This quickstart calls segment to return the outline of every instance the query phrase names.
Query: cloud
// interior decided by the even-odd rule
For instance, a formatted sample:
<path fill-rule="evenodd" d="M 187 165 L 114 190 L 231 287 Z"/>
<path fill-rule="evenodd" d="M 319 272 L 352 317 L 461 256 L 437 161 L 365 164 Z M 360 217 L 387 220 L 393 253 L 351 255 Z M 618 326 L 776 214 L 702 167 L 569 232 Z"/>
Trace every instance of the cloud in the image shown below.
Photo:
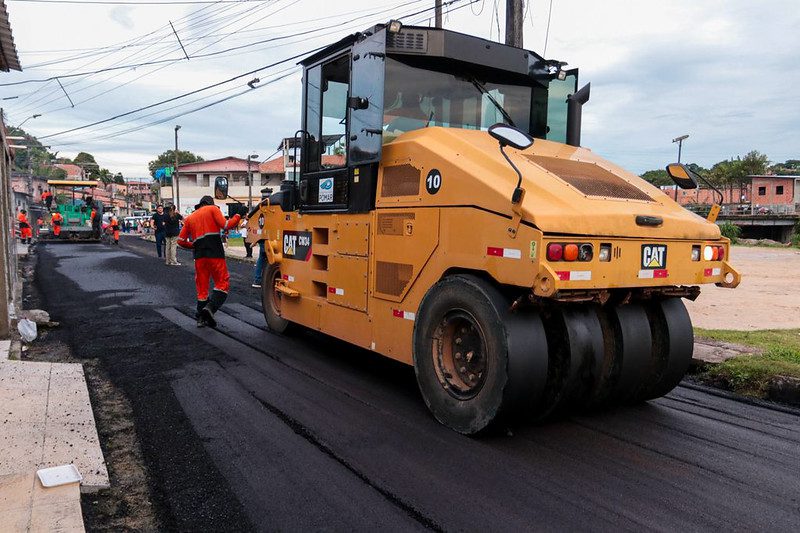
<path fill-rule="evenodd" d="M 126 29 L 133 29 L 135 25 L 132 15 L 134 8 L 130 6 L 114 6 L 109 13 L 110 18 Z"/>
<path fill-rule="evenodd" d="M 592 82 L 592 96 L 584 111 L 583 144 L 634 172 L 658 168 L 676 157 L 677 148 L 670 140 L 686 132 L 692 136 L 683 144 L 684 160 L 707 164 L 757 148 L 777 161 L 800 156 L 800 101 L 794 94 L 800 82 L 795 55 L 800 46 L 800 14 L 793 0 L 754 2 L 747 0 L 674 0 L 670 2 L 591 1 L 554 2 L 547 54 L 581 69 L 581 83 Z M 314 23 L 307 20 L 361 9 L 372 12 L 401 0 L 357 0 L 345 3 L 304 0 L 297 4 L 259 21 L 278 8 L 272 7 L 256 12 L 251 5 L 237 4 L 100 8 L 18 3 L 9 3 L 13 31 L 23 65 L 88 53 L 78 51 L 36 52 L 102 46 L 126 41 L 134 44 L 114 54 L 86 56 L 79 61 L 2 75 L 5 82 L 90 69 L 100 66 L 183 57 L 167 22 L 171 19 L 190 53 L 202 53 L 328 25 L 324 36 L 300 35 L 287 40 L 259 45 L 224 57 L 176 61 L 166 67 L 154 66 L 63 81 L 75 102 L 98 96 L 71 109 L 59 87 L 52 82 L 32 95 L 4 103 L 13 125 L 38 112 L 44 116 L 26 124 L 34 134 L 43 135 L 87 124 L 187 92 L 336 40 L 350 30 L 367 28 L 372 20 L 347 25 L 347 18 L 334 18 Z M 53 143 L 78 142 L 72 146 L 53 146 L 64 155 L 82 150 L 94 153 L 101 163 L 128 176 L 147 176 L 147 162 L 174 144 L 174 124 L 180 124 L 180 146 L 209 158 L 257 153 L 263 157 L 270 155 L 282 137 L 291 135 L 300 125 L 301 85 L 298 75 L 210 108 L 126 135 L 102 141 L 96 138 L 201 105 L 206 99 L 147 117 L 127 117 L 53 139 Z M 479 17 L 468 8 L 451 12 L 446 22 L 451 29 L 488 38 L 491 9 L 484 9 Z M 527 47 L 542 52 L 550 3 L 533 2 L 525 28 Z M 40 87 L 0 88 L 0 97 L 23 94 Z M 217 99 L 245 88 L 246 78 L 209 92 L 231 88 Z M 433 3 L 426 0 L 401 10 L 425 9 Z M 177 106 L 210 93 L 202 93 L 164 106 Z M 69 36 L 60 31 L 62 20 L 71 20 Z M 226 32 L 242 30 L 203 50 Z M 21 20 L 37 20 L 36 26 L 20 24 Z"/>

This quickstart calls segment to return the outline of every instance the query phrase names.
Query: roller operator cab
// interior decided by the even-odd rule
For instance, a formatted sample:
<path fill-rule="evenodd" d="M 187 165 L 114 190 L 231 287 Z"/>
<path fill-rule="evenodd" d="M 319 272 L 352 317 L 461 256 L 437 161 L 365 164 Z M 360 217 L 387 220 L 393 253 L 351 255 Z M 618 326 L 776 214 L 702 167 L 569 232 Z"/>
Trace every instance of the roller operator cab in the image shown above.
<path fill-rule="evenodd" d="M 565 408 L 584 408 L 642 401 L 663 395 L 678 384 L 690 361 L 693 345 L 691 321 L 680 298 L 696 299 L 701 283 L 735 287 L 740 276 L 728 263 L 729 244 L 714 223 L 687 211 L 645 181 L 579 146 L 581 105 L 588 99 L 588 86 L 578 91 L 577 72 L 528 51 L 441 29 L 402 26 L 395 21 L 343 39 L 304 60 L 303 107 L 297 174 L 250 213 L 248 240 L 264 242 L 269 262 L 263 281 L 263 309 L 270 329 L 282 333 L 297 323 L 414 366 L 422 396 L 437 420 L 457 431 L 472 435 L 507 420 L 535 419 Z M 671 165 L 670 172 L 690 187 L 695 176 L 683 166 Z M 224 178 L 217 193 L 224 198 Z"/>

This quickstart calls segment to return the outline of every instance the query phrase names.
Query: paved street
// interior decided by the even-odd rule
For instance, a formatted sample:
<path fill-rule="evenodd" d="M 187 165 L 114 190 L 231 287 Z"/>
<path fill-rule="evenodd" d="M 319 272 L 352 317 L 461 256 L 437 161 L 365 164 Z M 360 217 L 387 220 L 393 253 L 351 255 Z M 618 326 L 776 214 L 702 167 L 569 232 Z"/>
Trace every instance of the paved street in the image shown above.
<path fill-rule="evenodd" d="M 120 247 L 71 244 L 38 246 L 36 283 L 43 305 L 63 326 L 58 333 L 80 359 L 98 359 L 103 370 L 130 402 L 160 526 L 179 529 L 330 530 L 629 530 L 800 530 L 800 418 L 787 412 L 772 410 L 681 387 L 663 399 L 636 407 L 513 429 L 513 434 L 471 440 L 442 427 L 430 416 L 418 392 L 412 369 L 312 332 L 284 338 L 266 332 L 257 292 L 250 288 L 251 266 L 231 261 L 232 291 L 216 330 L 195 328 L 193 268 L 188 254 L 181 252 L 182 267 L 168 267 L 154 257 L 154 245 L 126 235 Z"/>

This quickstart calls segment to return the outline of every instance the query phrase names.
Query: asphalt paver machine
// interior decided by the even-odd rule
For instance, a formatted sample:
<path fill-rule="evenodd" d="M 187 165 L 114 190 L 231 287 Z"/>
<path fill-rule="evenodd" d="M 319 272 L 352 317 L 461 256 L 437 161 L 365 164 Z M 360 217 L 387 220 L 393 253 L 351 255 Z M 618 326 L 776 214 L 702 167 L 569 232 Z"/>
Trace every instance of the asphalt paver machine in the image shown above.
<path fill-rule="evenodd" d="M 40 230 L 40 240 L 54 242 L 100 242 L 101 233 L 100 222 L 102 218 L 103 208 L 102 202 L 92 199 L 94 188 L 98 186 L 98 182 L 93 180 L 48 180 L 48 186 L 56 192 L 48 214 L 45 219 L 45 224 Z M 55 231 L 53 217 L 58 212 L 61 216 L 60 230 Z M 93 221 L 91 215 L 94 207 L 97 220 Z"/>

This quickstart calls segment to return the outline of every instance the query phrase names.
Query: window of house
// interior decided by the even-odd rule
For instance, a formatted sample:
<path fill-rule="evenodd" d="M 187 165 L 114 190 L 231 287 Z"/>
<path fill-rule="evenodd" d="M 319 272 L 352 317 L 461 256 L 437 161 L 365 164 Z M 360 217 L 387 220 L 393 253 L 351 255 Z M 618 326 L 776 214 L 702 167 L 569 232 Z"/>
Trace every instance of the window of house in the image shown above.
<path fill-rule="evenodd" d="M 209 175 L 208 174 L 204 174 L 201 178 L 201 186 L 206 187 L 208 187 L 210 183 Z"/>
<path fill-rule="evenodd" d="M 758 195 L 761 196 L 765 196 L 766 194 L 766 186 L 760 186 L 762 187 L 758 187 Z"/>
<path fill-rule="evenodd" d="M 780 185 L 778 186 L 776 186 L 776 192 L 775 190 L 776 195 L 782 195 L 784 192 L 784 186 Z"/>

